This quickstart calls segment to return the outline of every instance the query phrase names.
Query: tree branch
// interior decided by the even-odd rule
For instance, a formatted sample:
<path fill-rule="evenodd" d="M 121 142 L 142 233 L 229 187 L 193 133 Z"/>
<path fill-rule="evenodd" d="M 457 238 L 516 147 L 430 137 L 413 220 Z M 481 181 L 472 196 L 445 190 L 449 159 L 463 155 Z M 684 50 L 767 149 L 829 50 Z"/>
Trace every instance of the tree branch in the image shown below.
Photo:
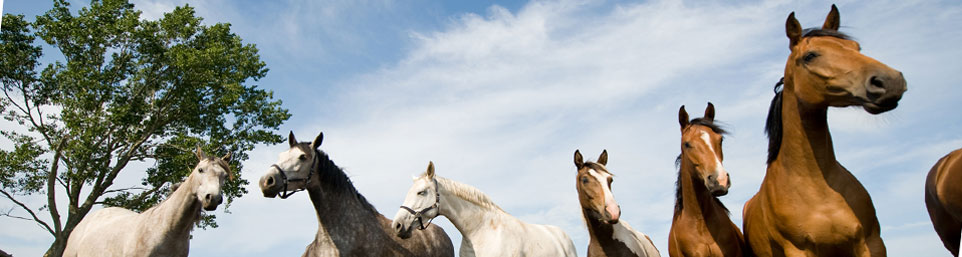
<path fill-rule="evenodd" d="M 48 202 L 47 206 L 54 224 L 54 229 L 58 235 L 62 231 L 62 226 L 59 212 L 57 208 L 56 197 L 56 186 L 57 176 L 59 169 L 59 161 L 62 155 L 62 150 L 67 141 L 67 138 L 62 138 L 55 150 L 50 172 L 47 178 L 47 185 L 48 193 L 47 191 Z"/>
<path fill-rule="evenodd" d="M 39 219 L 35 213 L 23 203 L 14 199 L 12 195 L 4 190 L 0 189 L 0 193 L 2 193 L 6 198 L 10 200 L 29 213 L 33 217 L 33 221 L 37 223 L 44 228 L 50 233 L 56 237 L 57 234 L 54 231 L 47 223 Z M 8 216 L 7 214 L 3 216 Z"/>

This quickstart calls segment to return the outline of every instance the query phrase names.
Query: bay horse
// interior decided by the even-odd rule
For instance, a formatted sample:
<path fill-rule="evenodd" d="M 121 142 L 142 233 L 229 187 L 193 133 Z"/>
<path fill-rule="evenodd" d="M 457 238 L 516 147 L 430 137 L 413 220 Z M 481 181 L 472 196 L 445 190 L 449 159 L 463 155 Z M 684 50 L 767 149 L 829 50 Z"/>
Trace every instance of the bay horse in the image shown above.
<path fill-rule="evenodd" d="M 683 105 L 679 110 L 679 123 L 681 127 L 681 153 L 676 160 L 676 166 L 680 166 L 676 184 L 676 202 L 669 237 L 669 256 L 675 257 L 688 256 L 743 256 L 746 250 L 743 236 L 740 229 L 730 220 L 728 210 L 716 197 L 726 195 L 731 185 L 729 174 L 722 164 L 724 157 L 722 149 L 723 136 L 727 131 L 714 123 L 715 110 L 712 103 L 708 103 L 703 118 L 690 119 Z"/>
<path fill-rule="evenodd" d="M 87 216 L 80 222 L 69 236 L 63 257 L 102 256 L 188 256 L 190 233 L 201 217 L 201 210 L 213 211 L 223 201 L 221 188 L 226 179 L 233 178 L 228 162 L 230 157 L 229 153 L 223 157 L 209 157 L 198 147 L 195 152 L 199 162 L 186 179 L 175 188 L 169 197 L 155 206 L 140 213 L 117 207 L 104 208 Z"/>
<path fill-rule="evenodd" d="M 606 167 L 608 157 L 607 150 L 603 151 L 596 162 L 585 162 L 579 150 L 574 152 L 574 162 L 577 169 L 576 184 L 583 215 L 590 235 L 587 256 L 592 257 L 634 256 L 645 257 L 660 257 L 660 254 L 649 237 L 643 233 L 635 230 L 625 221 L 620 219 L 621 212 L 620 207 L 615 200 L 611 191 L 611 185 L 613 181 L 613 175 Z"/>
<path fill-rule="evenodd" d="M 279 154 L 279 160 L 260 178 L 259 185 L 265 197 L 272 198 L 279 196 L 284 200 L 298 191 L 307 191 L 315 209 L 318 219 L 318 230 L 313 242 L 307 246 L 303 256 L 454 256 L 453 246 L 450 239 L 441 227 L 435 226 L 419 231 L 406 241 L 392 235 L 391 221 L 377 211 L 356 189 L 346 174 L 331 160 L 327 154 L 319 149 L 323 139 L 322 132 L 311 142 L 298 142 L 292 131 L 289 135 L 289 149 Z"/>
<path fill-rule="evenodd" d="M 414 232 L 420 231 L 430 226 L 430 221 L 439 216 L 445 216 L 463 234 L 458 256 L 464 257 L 483 256 L 489 257 L 504 256 L 576 256 L 574 245 L 569 236 L 556 226 L 526 223 L 508 214 L 497 205 L 486 195 L 474 187 L 441 177 L 436 175 L 433 162 L 429 162 L 427 170 L 420 176 L 414 179 L 414 183 L 408 192 L 401 208 L 397 213 L 392 224 L 396 237 L 407 238 Z"/>
<path fill-rule="evenodd" d="M 879 114 L 896 108 L 907 87 L 901 72 L 860 53 L 860 45 L 838 30 L 840 22 L 838 9 L 833 5 L 821 29 L 802 29 L 792 12 L 786 22 L 786 33 L 789 39 L 791 52 L 787 60 L 782 81 L 776 85 L 776 94 L 771 104 L 765 128 L 769 139 L 768 167 L 758 193 L 744 205 L 744 234 L 751 249 L 757 256 L 885 256 L 886 252 L 874 206 L 869 194 L 856 177 L 837 161 L 827 123 L 827 111 L 829 107 L 859 106 L 871 114 Z"/>
<path fill-rule="evenodd" d="M 933 166 L 927 176 L 925 187 L 925 202 L 934 227 L 946 248 L 955 256 L 959 256 L 960 244 L 960 236 L 962 236 L 962 187 L 957 186 L 962 179 L 962 149 L 957 149 L 943 157 Z"/>

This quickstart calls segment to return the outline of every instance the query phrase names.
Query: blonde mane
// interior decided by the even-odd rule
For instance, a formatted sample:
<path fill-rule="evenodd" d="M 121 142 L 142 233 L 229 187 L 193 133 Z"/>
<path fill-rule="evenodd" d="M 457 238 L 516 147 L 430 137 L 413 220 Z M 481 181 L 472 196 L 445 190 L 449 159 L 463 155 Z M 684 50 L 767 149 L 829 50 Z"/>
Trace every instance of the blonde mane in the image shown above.
<path fill-rule="evenodd" d="M 507 213 L 496 204 L 485 194 L 476 188 L 472 186 L 438 176 L 436 178 L 439 185 L 444 188 L 453 195 L 487 209 L 494 210 Z"/>

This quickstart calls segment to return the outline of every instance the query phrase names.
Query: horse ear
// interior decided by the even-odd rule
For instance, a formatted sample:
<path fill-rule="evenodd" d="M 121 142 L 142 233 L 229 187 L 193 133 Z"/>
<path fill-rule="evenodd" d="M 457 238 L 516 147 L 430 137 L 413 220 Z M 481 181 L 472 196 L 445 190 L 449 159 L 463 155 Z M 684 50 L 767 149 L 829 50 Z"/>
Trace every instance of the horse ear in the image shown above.
<path fill-rule="evenodd" d="M 826 18 L 826 19 L 823 25 L 822 29 L 827 30 L 833 30 L 837 31 L 839 29 L 840 25 L 840 15 L 838 10 L 835 4 L 833 4 L 830 12 Z"/>
<path fill-rule="evenodd" d="M 227 153 L 227 154 L 219 158 L 226 162 L 230 162 L 230 158 L 232 157 L 232 153 L 230 152 Z"/>
<path fill-rule="evenodd" d="M 708 102 L 703 118 L 709 121 L 709 122 L 713 122 L 715 114 L 715 109 L 712 103 L 710 102 Z"/>
<path fill-rule="evenodd" d="M 320 132 L 319 134 L 314 140 L 311 146 L 312 146 L 312 149 L 317 149 L 321 144 L 323 140 L 323 132 Z"/>
<path fill-rule="evenodd" d="M 583 168 L 584 164 L 583 157 L 580 152 L 579 150 L 576 150 L 574 154 L 574 162 L 576 166 L 579 170 Z"/>
<path fill-rule="evenodd" d="M 792 12 L 787 19 L 786 24 L 786 34 L 790 41 L 790 49 L 798 43 L 801 38 L 802 29 L 800 24 L 796 18 L 794 12 Z"/>
<path fill-rule="evenodd" d="M 204 153 L 200 146 L 201 145 L 197 145 L 195 150 L 195 154 L 198 159 L 199 160 L 203 160 L 208 158 L 206 154 L 207 153 Z"/>
<path fill-rule="evenodd" d="M 295 137 L 295 136 L 292 131 L 290 131 L 289 136 L 289 146 L 292 147 L 293 147 L 298 143 Z"/>
<path fill-rule="evenodd" d="M 682 105 L 679 110 L 678 117 L 681 128 L 683 131 L 689 124 L 689 116 L 685 109 L 684 105 Z"/>
<path fill-rule="evenodd" d="M 433 161 L 429 161 L 429 164 L 425 173 L 425 177 L 426 176 L 429 178 L 434 179 L 435 175 L 435 170 L 434 166 Z"/>
<path fill-rule="evenodd" d="M 607 164 L 608 156 L 606 149 L 601 153 L 601 154 L 598 159 L 597 163 L 604 165 L 606 165 Z"/>

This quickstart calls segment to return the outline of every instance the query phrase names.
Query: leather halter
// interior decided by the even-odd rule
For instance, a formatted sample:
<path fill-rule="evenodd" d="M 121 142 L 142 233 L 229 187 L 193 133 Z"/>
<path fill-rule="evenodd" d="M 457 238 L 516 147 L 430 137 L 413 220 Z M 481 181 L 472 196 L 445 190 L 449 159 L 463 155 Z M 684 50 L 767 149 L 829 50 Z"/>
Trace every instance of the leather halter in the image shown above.
<path fill-rule="evenodd" d="M 318 150 L 315 149 L 308 175 L 306 178 L 302 178 L 290 179 L 286 174 L 285 170 L 276 164 L 274 164 L 270 167 L 277 169 L 283 180 L 283 188 L 279 195 L 280 199 L 285 199 L 297 192 L 302 191 L 306 189 L 306 187 L 293 190 L 288 191 L 288 184 L 291 182 L 299 182 L 303 181 L 305 184 L 309 182 L 314 172 L 316 166 L 315 165 L 317 162 Z"/>
<path fill-rule="evenodd" d="M 439 192 L 440 188 L 438 186 L 437 181 L 435 178 L 433 181 L 435 185 L 436 201 L 433 205 L 425 208 L 419 211 L 416 211 L 409 207 L 401 205 L 400 208 L 405 210 L 409 212 L 410 214 L 414 215 L 419 224 L 419 230 L 423 230 L 430 225 L 434 218 L 440 215 L 439 209 L 439 205 L 440 197 Z M 438 212 L 435 216 L 428 220 L 427 227 L 423 221 L 423 214 L 431 210 L 438 208 Z"/>

